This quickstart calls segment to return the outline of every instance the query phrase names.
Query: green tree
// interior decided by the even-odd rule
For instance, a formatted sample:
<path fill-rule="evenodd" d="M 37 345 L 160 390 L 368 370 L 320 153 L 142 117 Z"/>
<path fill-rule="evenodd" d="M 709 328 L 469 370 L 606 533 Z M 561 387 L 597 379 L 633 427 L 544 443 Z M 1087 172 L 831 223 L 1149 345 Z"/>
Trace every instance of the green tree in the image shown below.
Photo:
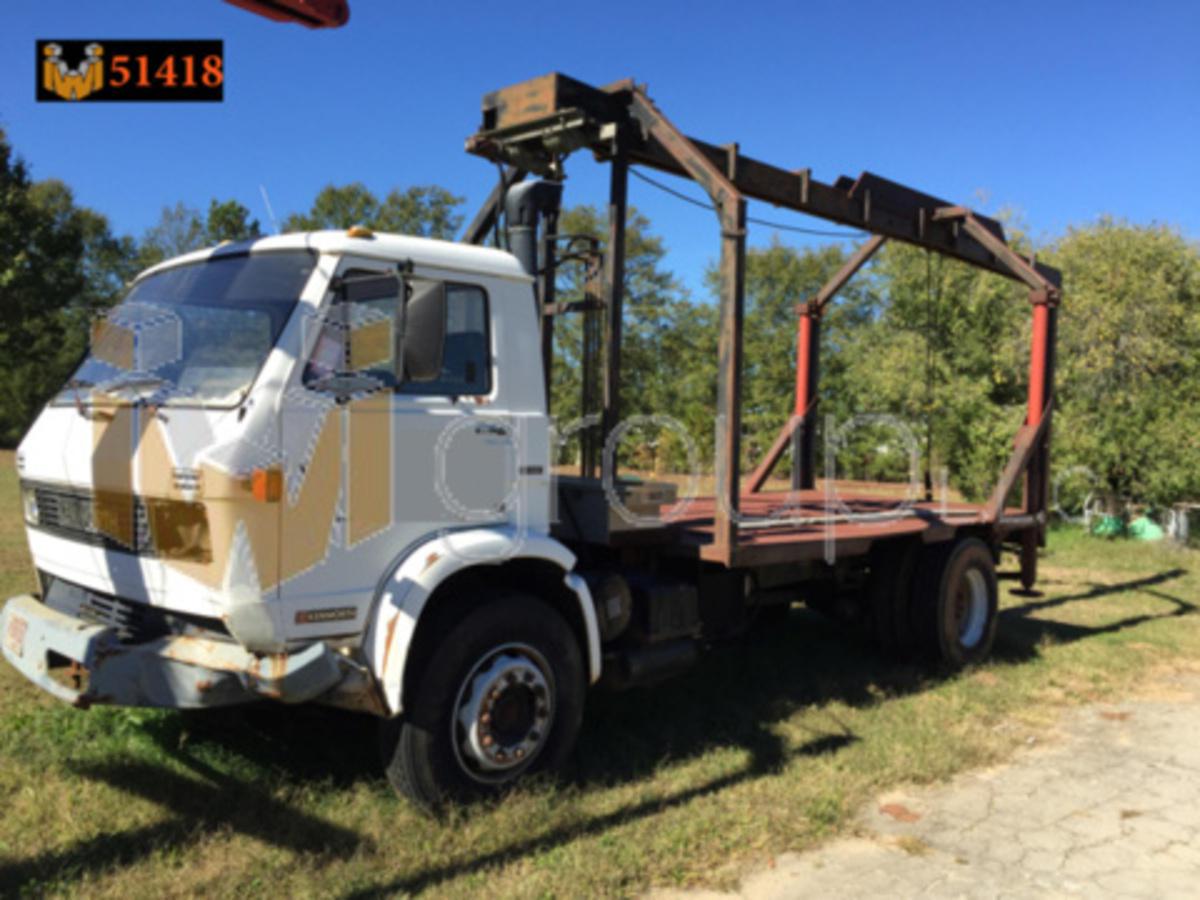
<path fill-rule="evenodd" d="M 872 287 L 879 297 L 879 314 L 847 349 L 844 390 L 853 412 L 892 413 L 910 428 L 920 448 L 921 468 L 934 475 L 945 466 L 952 486 L 974 500 L 987 496 L 1011 451 L 1011 440 L 1025 412 L 1029 309 L 1025 289 L 1008 279 L 907 245 L 889 245 L 881 251 L 871 270 Z"/>
<path fill-rule="evenodd" d="M 795 399 L 796 341 L 798 322 L 797 305 L 810 299 L 846 259 L 839 246 L 799 249 L 784 245 L 776 236 L 767 247 L 749 249 L 747 253 L 743 339 L 743 403 L 742 407 L 743 467 L 749 470 L 758 464 L 793 411 Z M 818 423 L 828 411 L 837 413 L 844 394 L 842 389 L 844 356 L 838 349 L 857 338 L 854 326 L 867 317 L 871 296 L 860 281 L 851 283 L 828 305 L 822 317 L 821 334 L 822 347 Z M 718 288 L 716 270 L 709 270 L 708 283 L 715 295 Z M 790 454 L 777 465 L 776 474 L 783 474 L 790 463 Z"/>
<path fill-rule="evenodd" d="M 414 186 L 390 191 L 382 201 L 360 181 L 342 186 L 328 185 L 318 193 L 309 212 L 289 215 L 283 225 L 284 231 L 305 231 L 325 229 L 344 229 L 354 225 L 363 225 L 379 231 L 453 240 L 461 226 L 462 217 L 457 211 L 464 199 L 436 186 Z"/>
<path fill-rule="evenodd" d="M 139 262 L 143 269 L 161 261 L 199 249 L 207 245 L 207 236 L 204 222 L 199 212 L 180 201 L 173 206 L 163 206 L 158 221 L 145 232 L 139 244 Z"/>
<path fill-rule="evenodd" d="M 1045 256 L 1064 271 L 1064 300 L 1060 311 L 1053 460 L 1058 471 L 1081 465 L 1095 473 L 1092 487 L 1118 500 L 1161 504 L 1200 497 L 1200 441 L 1194 424 L 1200 420 L 1200 251 L 1175 230 L 1162 226 L 1138 226 L 1106 217 L 1090 227 L 1070 229 Z"/>
<path fill-rule="evenodd" d="M 260 237 L 262 233 L 257 219 L 251 219 L 249 209 L 236 200 L 219 201 L 214 198 L 210 201 L 205 224 L 205 236 L 208 243 L 217 244 L 226 241 L 242 241 Z"/>
<path fill-rule="evenodd" d="M 262 236 L 258 220 L 251 218 L 249 209 L 236 200 L 219 201 L 213 197 L 205 215 L 181 202 L 162 208 L 158 222 L 145 232 L 139 246 L 139 262 L 142 269 L 167 259 L 227 241 L 248 240 Z"/>
<path fill-rule="evenodd" d="M 113 237 L 104 216 L 76 205 L 70 189 L 57 180 L 33 182 L 23 161 L 15 156 L 4 134 L 0 131 L 0 352 L 6 363 L 0 371 L 0 445 L 13 446 L 44 402 L 58 389 L 86 347 L 89 319 L 97 310 L 113 301 L 133 269 L 133 246 L 128 239 Z"/>
<path fill-rule="evenodd" d="M 652 233 L 648 219 L 632 208 L 627 217 L 621 389 L 621 417 L 662 413 L 679 419 L 704 459 L 712 455 L 712 404 L 715 400 L 715 338 L 711 309 L 690 303 L 685 289 L 663 265 L 666 251 L 662 238 Z M 581 415 L 583 318 L 578 314 L 559 315 L 555 323 L 555 360 L 552 388 L 552 411 L 562 427 Z M 622 465 L 640 468 L 680 467 L 686 458 L 683 437 L 665 429 L 651 429 L 633 434 L 622 445 Z M 560 216 L 559 233 L 597 238 L 602 252 L 606 251 L 607 226 L 605 217 L 594 206 L 571 207 Z M 581 265 L 562 266 L 557 291 L 559 302 L 576 302 L 585 299 L 585 274 Z M 574 454 L 573 444 L 566 455 Z"/>

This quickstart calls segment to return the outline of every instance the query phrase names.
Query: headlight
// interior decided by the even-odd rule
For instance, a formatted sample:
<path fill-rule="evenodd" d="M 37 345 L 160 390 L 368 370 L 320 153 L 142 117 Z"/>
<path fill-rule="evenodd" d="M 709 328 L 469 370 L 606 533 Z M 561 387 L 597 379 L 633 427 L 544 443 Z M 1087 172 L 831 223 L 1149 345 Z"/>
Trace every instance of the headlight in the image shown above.
<path fill-rule="evenodd" d="M 39 525 L 39 514 L 36 493 L 33 488 L 26 487 L 22 489 L 22 503 L 25 522 L 30 525 L 35 526 Z"/>

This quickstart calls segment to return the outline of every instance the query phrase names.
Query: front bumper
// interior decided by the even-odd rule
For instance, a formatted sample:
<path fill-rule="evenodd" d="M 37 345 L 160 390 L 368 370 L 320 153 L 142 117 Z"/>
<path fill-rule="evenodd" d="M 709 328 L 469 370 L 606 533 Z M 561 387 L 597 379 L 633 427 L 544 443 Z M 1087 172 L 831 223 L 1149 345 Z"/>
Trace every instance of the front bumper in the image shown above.
<path fill-rule="evenodd" d="M 193 636 L 169 636 L 137 644 L 123 644 L 112 627 L 87 623 L 46 606 L 28 594 L 10 599 L 0 612 L 0 643 L 5 658 L 30 681 L 62 700 L 82 708 L 95 704 L 181 708 L 219 707 L 265 698 L 290 703 L 312 701 L 331 691 L 350 673 L 349 662 L 320 641 L 293 653 L 254 655 L 236 643 Z M 51 674 L 60 667 L 78 679 L 75 688 Z"/>

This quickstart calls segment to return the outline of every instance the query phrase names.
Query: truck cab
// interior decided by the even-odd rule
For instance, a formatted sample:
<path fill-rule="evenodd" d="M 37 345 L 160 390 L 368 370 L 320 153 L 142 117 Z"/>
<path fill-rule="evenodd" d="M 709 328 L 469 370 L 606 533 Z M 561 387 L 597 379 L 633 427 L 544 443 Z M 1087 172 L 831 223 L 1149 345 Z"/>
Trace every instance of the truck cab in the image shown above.
<path fill-rule="evenodd" d="M 507 252 L 357 229 L 278 236 L 197 252 L 161 263 L 138 276 L 125 297 L 93 330 L 90 352 L 64 388 L 47 404 L 20 445 L 17 458 L 29 547 L 42 592 L 9 600 L 0 619 L 5 658 L 43 689 L 81 708 L 101 703 L 184 708 L 219 706 L 266 698 L 289 703 L 317 701 L 403 720 L 447 635 L 470 618 L 482 593 L 502 593 L 511 618 L 534 619 L 531 638 L 495 639 L 508 625 L 473 627 L 455 642 L 477 656 L 456 667 L 450 747 L 436 751 L 461 763 L 457 780 L 492 785 L 525 770 L 547 747 L 550 733 L 571 742 L 586 682 L 599 676 L 599 642 L 591 598 L 568 549 L 550 536 L 550 441 L 532 279 Z M 440 793 L 448 779 L 426 772 L 424 794 Z"/>

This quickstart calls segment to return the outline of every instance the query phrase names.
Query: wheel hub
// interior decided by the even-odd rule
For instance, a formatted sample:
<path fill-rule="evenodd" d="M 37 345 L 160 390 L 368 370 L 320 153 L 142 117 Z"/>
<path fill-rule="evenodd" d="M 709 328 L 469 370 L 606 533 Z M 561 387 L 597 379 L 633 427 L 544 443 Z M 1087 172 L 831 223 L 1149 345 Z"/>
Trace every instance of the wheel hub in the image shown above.
<path fill-rule="evenodd" d="M 984 574 L 977 569 L 973 568 L 967 571 L 954 597 L 954 614 L 960 643 L 967 648 L 973 648 L 982 640 L 988 617 L 988 589 Z"/>
<path fill-rule="evenodd" d="M 472 668 L 460 689 L 454 724 L 455 744 L 460 760 L 474 777 L 492 781 L 503 780 L 531 763 L 546 741 L 553 719 L 553 693 L 547 673 L 549 669 L 543 658 L 533 648 L 522 645 L 510 645 L 491 652 Z"/>

